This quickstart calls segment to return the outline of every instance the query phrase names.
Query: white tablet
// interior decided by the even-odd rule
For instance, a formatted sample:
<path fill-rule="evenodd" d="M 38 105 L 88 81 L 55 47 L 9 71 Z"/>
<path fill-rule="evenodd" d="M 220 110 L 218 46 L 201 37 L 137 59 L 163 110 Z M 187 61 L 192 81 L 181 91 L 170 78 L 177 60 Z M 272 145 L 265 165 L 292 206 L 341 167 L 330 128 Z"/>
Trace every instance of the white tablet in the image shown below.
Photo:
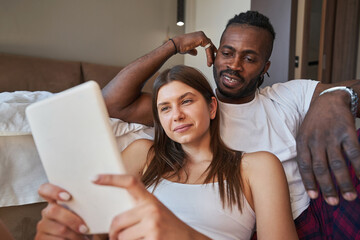
<path fill-rule="evenodd" d="M 93 81 L 89 81 L 31 105 L 25 110 L 39 154 L 50 183 L 57 185 L 67 190 L 72 196 L 72 200 L 64 204 L 84 219 L 92 234 L 108 232 L 113 217 L 122 212 L 129 209 L 133 206 L 131 196 L 123 189 L 92 184 L 91 179 L 98 174 L 105 173 L 117 174 L 125 173 L 120 154 L 115 141 L 115 137 L 111 129 L 108 115 L 101 91 L 97 83 Z"/>

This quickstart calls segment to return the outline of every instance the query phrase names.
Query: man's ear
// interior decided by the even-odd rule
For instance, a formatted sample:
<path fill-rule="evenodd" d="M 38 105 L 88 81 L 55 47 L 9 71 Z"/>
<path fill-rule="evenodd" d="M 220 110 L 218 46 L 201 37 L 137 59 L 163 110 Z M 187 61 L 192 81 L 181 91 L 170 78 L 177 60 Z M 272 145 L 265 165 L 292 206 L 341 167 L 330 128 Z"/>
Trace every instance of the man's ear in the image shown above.
<path fill-rule="evenodd" d="M 271 63 L 270 61 L 267 61 L 264 67 L 263 74 L 267 73 L 270 67 Z"/>
<path fill-rule="evenodd" d="M 210 119 L 214 119 L 215 118 L 217 113 L 217 109 L 218 103 L 216 98 L 214 97 L 211 98 L 211 103 L 209 104 L 210 114 Z"/>

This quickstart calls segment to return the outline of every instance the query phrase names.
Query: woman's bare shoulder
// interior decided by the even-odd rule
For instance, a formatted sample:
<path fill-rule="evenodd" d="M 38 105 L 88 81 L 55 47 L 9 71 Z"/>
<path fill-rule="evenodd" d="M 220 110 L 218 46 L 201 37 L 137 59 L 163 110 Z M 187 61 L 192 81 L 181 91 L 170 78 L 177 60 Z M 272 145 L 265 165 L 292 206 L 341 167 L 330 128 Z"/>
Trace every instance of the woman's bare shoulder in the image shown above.
<path fill-rule="evenodd" d="M 243 156 L 241 166 L 243 174 L 247 174 L 247 177 L 251 177 L 254 174 L 258 176 L 269 171 L 282 171 L 282 165 L 279 159 L 273 154 L 269 152 L 265 151 L 257 151 L 259 152 L 245 153 Z"/>
<path fill-rule="evenodd" d="M 137 139 L 127 146 L 124 151 L 128 149 L 134 150 L 134 149 L 139 151 L 142 147 L 143 149 L 148 151 L 153 144 L 153 141 L 148 139 Z"/>
<path fill-rule="evenodd" d="M 149 155 L 149 151 L 153 145 L 153 141 L 146 139 L 138 139 L 140 140 L 136 140 L 127 146 L 122 153 L 123 163 L 124 161 L 125 166 L 130 174 L 140 174 L 141 176 L 142 171 L 148 160 L 151 155 Z"/>

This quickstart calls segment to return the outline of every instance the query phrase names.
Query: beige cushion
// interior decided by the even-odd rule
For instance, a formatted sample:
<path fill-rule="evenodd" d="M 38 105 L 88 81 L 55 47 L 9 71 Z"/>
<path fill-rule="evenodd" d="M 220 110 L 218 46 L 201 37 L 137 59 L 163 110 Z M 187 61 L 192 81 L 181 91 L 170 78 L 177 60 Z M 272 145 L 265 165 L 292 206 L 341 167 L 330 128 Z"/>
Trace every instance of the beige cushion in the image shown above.
<path fill-rule="evenodd" d="M 88 63 L 83 62 L 82 64 L 82 68 L 84 80 L 85 82 L 91 80 L 93 80 L 99 83 L 100 87 L 102 88 L 118 74 L 122 69 L 122 67 L 105 65 L 100 64 Z M 151 77 L 143 87 L 143 91 L 151 93 L 152 89 L 152 86 L 155 79 L 159 74 L 158 72 Z"/>
<path fill-rule="evenodd" d="M 81 65 L 83 74 L 84 82 L 91 80 L 93 80 L 97 82 L 100 86 L 100 88 L 103 88 L 107 83 L 113 79 L 122 68 L 122 67 L 115 66 L 111 66 L 99 64 L 89 63 L 83 62 Z"/>
<path fill-rule="evenodd" d="M 31 91 L 41 91 L 58 92 L 79 84 L 82 82 L 81 73 L 80 62 L 70 61 L 66 61 L 24 56 L 20 56 L 11 54 L 0 53 L 0 92 L 9 91 L 18 91 L 22 90 Z"/>

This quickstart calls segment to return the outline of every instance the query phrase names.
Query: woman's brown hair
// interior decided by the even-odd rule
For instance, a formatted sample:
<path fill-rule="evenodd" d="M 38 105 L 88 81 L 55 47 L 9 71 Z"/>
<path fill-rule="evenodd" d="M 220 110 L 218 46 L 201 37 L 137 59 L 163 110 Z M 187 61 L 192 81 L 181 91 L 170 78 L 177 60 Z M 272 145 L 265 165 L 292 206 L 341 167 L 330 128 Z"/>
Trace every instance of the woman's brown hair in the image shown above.
<path fill-rule="evenodd" d="M 147 187 L 154 185 L 154 190 L 163 176 L 179 176 L 180 171 L 186 163 L 186 154 L 183 150 L 181 144 L 175 142 L 168 137 L 165 132 L 160 123 L 157 106 L 157 100 L 158 92 L 161 87 L 173 81 L 179 81 L 191 87 L 200 92 L 209 105 L 212 99 L 215 95 L 210 85 L 204 76 L 197 70 L 191 67 L 182 65 L 177 65 L 170 69 L 167 69 L 158 76 L 154 83 L 153 88 L 152 111 L 153 111 L 155 132 L 154 144 L 151 150 L 152 154 L 148 156 L 153 156 L 145 172 L 142 177 L 142 180 Z M 229 149 L 223 142 L 220 136 L 219 127 L 220 129 L 219 114 L 216 114 L 215 118 L 210 121 L 210 134 L 211 136 L 210 147 L 213 154 L 213 158 L 209 166 L 205 172 L 207 175 L 203 184 L 218 181 L 220 196 L 224 207 L 226 203 L 231 208 L 235 203 L 241 211 L 243 196 L 242 192 L 243 186 L 240 174 L 240 164 L 242 152 Z"/>

